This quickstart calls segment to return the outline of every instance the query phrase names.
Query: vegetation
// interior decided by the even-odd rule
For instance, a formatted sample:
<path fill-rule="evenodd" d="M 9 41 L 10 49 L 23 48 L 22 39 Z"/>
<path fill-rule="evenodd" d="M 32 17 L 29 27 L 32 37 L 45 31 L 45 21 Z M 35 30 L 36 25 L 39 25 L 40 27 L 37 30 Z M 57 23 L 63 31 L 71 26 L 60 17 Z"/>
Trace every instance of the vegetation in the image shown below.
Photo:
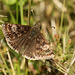
<path fill-rule="evenodd" d="M 75 1 L 73 0 L 0 0 L 0 75 L 69 75 L 75 75 Z M 15 52 L 14 50 L 10 49 L 6 42 L 3 34 L 2 31 L 1 25 L 5 22 L 17 24 L 28 25 L 32 26 L 38 21 L 40 21 L 42 25 L 42 27 L 41 31 L 44 35 L 46 39 L 51 43 L 49 44 L 53 47 L 53 51 L 55 55 L 56 56 L 52 59 L 54 60 L 42 60 L 34 61 L 28 60 L 24 58 L 20 55 Z"/>

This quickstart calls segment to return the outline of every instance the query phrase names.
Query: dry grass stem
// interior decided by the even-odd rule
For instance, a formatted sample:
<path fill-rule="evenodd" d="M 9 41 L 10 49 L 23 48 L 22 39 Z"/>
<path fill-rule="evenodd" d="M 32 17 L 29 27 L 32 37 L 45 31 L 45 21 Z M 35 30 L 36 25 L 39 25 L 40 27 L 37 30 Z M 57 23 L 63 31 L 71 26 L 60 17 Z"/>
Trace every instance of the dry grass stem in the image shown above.
<path fill-rule="evenodd" d="M 15 73 L 12 61 L 8 50 L 7 48 L 7 53 L 9 60 L 12 71 L 13 75 L 15 75 Z"/>

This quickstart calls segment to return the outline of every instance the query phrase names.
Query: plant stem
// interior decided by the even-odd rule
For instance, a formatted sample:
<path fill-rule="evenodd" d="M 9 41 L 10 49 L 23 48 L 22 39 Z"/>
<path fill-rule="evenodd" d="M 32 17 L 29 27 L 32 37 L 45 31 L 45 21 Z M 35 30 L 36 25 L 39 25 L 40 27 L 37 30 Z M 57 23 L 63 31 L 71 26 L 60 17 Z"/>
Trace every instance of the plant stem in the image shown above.
<path fill-rule="evenodd" d="M 22 26 L 24 24 L 23 13 L 23 2 L 22 1 L 24 0 L 20 0 L 20 10 L 21 22 Z"/>
<path fill-rule="evenodd" d="M 31 4 L 31 0 L 29 0 L 29 4 L 28 13 L 28 25 L 30 25 L 30 10 Z"/>
<path fill-rule="evenodd" d="M 9 60 L 11 68 L 12 69 L 13 75 L 15 75 L 14 67 L 13 66 L 12 61 L 8 50 L 7 48 L 7 53 Z"/>
<path fill-rule="evenodd" d="M 16 0 L 16 19 L 18 25 L 18 0 Z"/>
<path fill-rule="evenodd" d="M 3 62 L 5 65 L 8 71 L 9 75 L 11 75 L 10 71 L 8 67 L 2 54 L 0 54 L 1 58 L 2 58 Z"/>
<path fill-rule="evenodd" d="M 28 73 L 28 59 L 25 58 L 25 75 L 29 74 Z"/>
<path fill-rule="evenodd" d="M 63 12 L 65 4 L 65 0 L 63 2 L 63 8 L 61 16 L 61 20 L 60 31 L 60 35 L 61 37 L 62 28 L 63 20 L 64 14 L 64 10 Z"/>

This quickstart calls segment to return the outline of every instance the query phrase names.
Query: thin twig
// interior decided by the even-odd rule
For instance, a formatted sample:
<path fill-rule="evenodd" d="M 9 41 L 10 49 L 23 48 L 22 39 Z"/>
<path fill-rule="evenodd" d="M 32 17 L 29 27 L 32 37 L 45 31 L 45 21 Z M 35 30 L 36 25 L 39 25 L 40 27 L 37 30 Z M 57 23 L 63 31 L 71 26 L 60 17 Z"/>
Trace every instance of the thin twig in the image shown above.
<path fill-rule="evenodd" d="M 12 69 L 13 75 L 15 75 L 14 67 L 13 66 L 12 61 L 8 50 L 7 48 L 7 53 L 9 60 L 11 68 Z"/>
<path fill-rule="evenodd" d="M 66 73 L 64 71 L 58 68 L 53 66 L 54 65 L 50 65 L 47 61 L 46 63 L 42 61 L 41 62 L 48 67 L 51 67 L 63 73 Z M 52 62 L 53 64 L 55 63 L 53 62 Z"/>
<path fill-rule="evenodd" d="M 67 71 L 67 69 L 62 65 L 58 62 L 57 62 L 50 60 L 53 64 L 54 64 L 59 68 L 60 68 L 60 71 L 62 71 L 64 73 L 68 72 Z M 58 69 L 58 70 L 59 70 L 59 69 Z"/>
<path fill-rule="evenodd" d="M 7 75 L 3 67 L 2 70 L 4 74 L 5 75 Z"/>
<path fill-rule="evenodd" d="M 73 55 L 69 68 L 67 69 L 67 73 L 64 74 L 67 75 L 69 72 L 71 68 L 71 67 L 75 61 L 75 46 L 74 49 Z M 74 75 L 73 72 L 72 75 Z"/>

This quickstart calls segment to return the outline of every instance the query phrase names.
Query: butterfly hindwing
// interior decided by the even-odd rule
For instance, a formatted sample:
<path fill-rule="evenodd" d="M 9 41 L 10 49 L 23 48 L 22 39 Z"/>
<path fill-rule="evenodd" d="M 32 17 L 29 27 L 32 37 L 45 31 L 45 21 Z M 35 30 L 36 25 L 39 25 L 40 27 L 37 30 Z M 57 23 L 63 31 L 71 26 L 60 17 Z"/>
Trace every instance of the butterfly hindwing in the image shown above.
<path fill-rule="evenodd" d="M 48 42 L 45 38 L 43 34 L 39 32 L 35 38 L 33 39 L 31 44 L 25 52 L 23 52 L 22 56 L 23 54 L 23 56 L 32 60 L 36 60 L 45 59 L 49 59 L 54 57 L 54 55 L 52 51 L 52 47 L 50 47 Z"/>

